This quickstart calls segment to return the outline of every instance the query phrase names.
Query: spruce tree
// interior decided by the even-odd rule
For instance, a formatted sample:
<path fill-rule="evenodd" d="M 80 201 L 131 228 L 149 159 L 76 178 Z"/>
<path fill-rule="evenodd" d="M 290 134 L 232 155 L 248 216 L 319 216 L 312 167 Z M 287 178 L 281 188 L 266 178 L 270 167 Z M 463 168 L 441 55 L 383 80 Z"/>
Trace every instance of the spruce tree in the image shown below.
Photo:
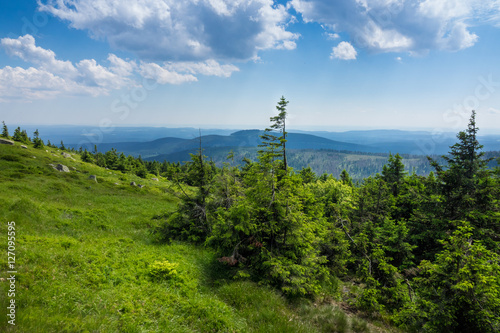
<path fill-rule="evenodd" d="M 286 118 L 287 116 L 286 107 L 289 102 L 282 96 L 276 108 L 279 112 L 278 115 L 270 118 L 271 124 L 270 128 L 266 128 L 264 133 L 261 137 L 263 141 L 260 146 L 267 149 L 259 151 L 260 157 L 273 161 L 277 158 L 282 157 L 282 167 L 285 172 L 287 171 L 286 144 L 287 140 L 286 139 L 287 132 L 286 131 Z M 279 136 L 272 134 L 278 131 Z"/>
<path fill-rule="evenodd" d="M 348 172 L 344 169 L 343 170 L 340 175 L 340 180 L 341 180 L 343 184 L 351 186 L 353 186 L 352 178 L 350 176 Z"/>
<path fill-rule="evenodd" d="M 9 134 L 7 126 L 4 121 L 2 121 L 3 127 L 2 133 L 1 136 L 8 139 L 9 138 Z"/>
<path fill-rule="evenodd" d="M 23 139 L 22 136 L 21 128 L 19 127 L 17 127 L 14 131 L 12 139 L 15 141 L 22 142 Z"/>
<path fill-rule="evenodd" d="M 448 163 L 443 167 L 429 157 L 431 164 L 436 170 L 437 177 L 440 182 L 439 192 L 442 196 L 442 219 L 448 221 L 465 220 L 470 222 L 475 229 L 473 234 L 481 239 L 489 249 L 500 249 L 499 241 L 500 229 L 500 217 L 495 213 L 498 209 L 498 200 L 499 191 L 492 176 L 492 171 L 487 168 L 491 159 L 485 159 L 482 150 L 483 146 L 478 142 L 477 137 L 478 130 L 475 119 L 476 113 L 472 111 L 467 130 L 457 133 L 458 142 L 450 147 L 450 152 L 448 156 L 441 156 Z"/>
<path fill-rule="evenodd" d="M 34 144 L 34 148 L 44 148 L 44 144 L 42 139 L 40 139 L 39 134 L 39 132 L 37 128 L 35 132 L 34 131 L 34 136 L 33 140 Z"/>
<path fill-rule="evenodd" d="M 404 165 L 402 162 L 402 157 L 398 154 L 395 155 L 389 154 L 388 164 L 383 166 L 382 175 L 382 179 L 388 183 L 392 188 L 392 192 L 394 196 L 398 196 L 399 187 L 406 173 L 404 169 Z"/>

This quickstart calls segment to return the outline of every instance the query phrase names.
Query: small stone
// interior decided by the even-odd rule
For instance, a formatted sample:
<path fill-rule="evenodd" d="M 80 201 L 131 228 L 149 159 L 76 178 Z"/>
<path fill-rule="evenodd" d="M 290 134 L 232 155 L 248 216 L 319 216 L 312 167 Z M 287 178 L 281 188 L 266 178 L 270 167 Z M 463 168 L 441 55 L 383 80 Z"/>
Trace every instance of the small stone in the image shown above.
<path fill-rule="evenodd" d="M 21 145 L 20 147 L 24 149 L 28 149 L 29 148 L 25 145 Z"/>
<path fill-rule="evenodd" d="M 139 184 L 138 187 L 140 188 L 142 188 L 146 185 L 143 185 Z"/>
<path fill-rule="evenodd" d="M 70 154 L 63 152 L 60 154 L 65 158 L 72 158 L 72 156 Z"/>
<path fill-rule="evenodd" d="M 135 182 L 131 182 L 130 185 L 132 186 L 136 186 L 136 183 Z"/>
<path fill-rule="evenodd" d="M 159 179 L 157 178 L 152 178 L 153 181 L 159 181 Z"/>
<path fill-rule="evenodd" d="M 97 176 L 95 175 L 91 175 L 87 178 L 90 180 L 94 180 L 97 184 Z"/>

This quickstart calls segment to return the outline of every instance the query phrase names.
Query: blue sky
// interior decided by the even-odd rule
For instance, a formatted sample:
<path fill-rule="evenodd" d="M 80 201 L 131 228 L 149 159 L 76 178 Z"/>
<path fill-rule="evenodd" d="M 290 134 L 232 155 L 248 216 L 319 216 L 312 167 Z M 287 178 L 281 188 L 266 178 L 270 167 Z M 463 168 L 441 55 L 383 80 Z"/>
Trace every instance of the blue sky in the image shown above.
<path fill-rule="evenodd" d="M 500 133 L 500 0 L 347 0 L 343 1 L 311 0 L 274 1 L 266 0 L 121 0 L 29 0 L 4 2 L 0 6 L 0 119 L 9 124 L 76 124 L 106 127 L 132 125 L 250 128 L 266 127 L 282 94 L 289 100 L 289 126 L 302 129 L 342 130 L 372 128 L 396 129 L 460 130 L 465 127 L 471 110 L 476 108 L 478 125 L 485 132 Z"/>

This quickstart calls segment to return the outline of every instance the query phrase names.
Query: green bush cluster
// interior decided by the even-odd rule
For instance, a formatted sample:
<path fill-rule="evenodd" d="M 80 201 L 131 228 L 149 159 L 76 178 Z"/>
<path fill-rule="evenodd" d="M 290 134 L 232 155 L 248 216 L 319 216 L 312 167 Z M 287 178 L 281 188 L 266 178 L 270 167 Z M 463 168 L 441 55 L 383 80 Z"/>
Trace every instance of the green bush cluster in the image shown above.
<path fill-rule="evenodd" d="M 288 297 L 318 297 L 326 281 L 339 277 L 347 283 L 354 281 L 360 285 L 356 293 L 347 296 L 354 307 L 410 330 L 469 332 L 475 331 L 494 332 L 499 329 L 500 295 L 499 253 L 500 243 L 499 169 L 491 170 L 476 138 L 475 115 L 473 111 L 467 131 L 460 132 L 448 156 L 443 156 L 444 166 L 430 159 L 435 172 L 426 177 L 406 174 L 400 154 L 390 155 L 380 174 L 367 178 L 355 188 L 347 172 L 343 172 L 340 180 L 314 176 L 309 168 L 296 173 L 287 166 L 285 119 L 286 100 L 282 99 L 278 105 L 279 115 L 271 118 L 272 125 L 262 137 L 263 143 L 256 162 L 245 160 L 243 166 L 235 167 L 228 164 L 219 169 L 206 162 L 201 150 L 193 156 L 187 168 L 192 171 L 195 194 L 183 194 L 177 211 L 167 216 L 164 225 L 157 231 L 166 239 L 181 239 L 213 247 L 219 254 L 219 260 L 230 268 L 235 278 L 247 278 L 276 287 Z"/>

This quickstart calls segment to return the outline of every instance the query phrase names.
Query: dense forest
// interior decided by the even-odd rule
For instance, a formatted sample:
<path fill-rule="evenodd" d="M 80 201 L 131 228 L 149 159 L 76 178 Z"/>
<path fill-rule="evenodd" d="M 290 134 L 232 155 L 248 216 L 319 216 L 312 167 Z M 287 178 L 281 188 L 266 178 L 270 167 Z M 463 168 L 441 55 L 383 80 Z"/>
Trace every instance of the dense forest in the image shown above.
<path fill-rule="evenodd" d="M 204 155 L 202 143 L 188 163 L 145 161 L 110 150 L 105 153 L 80 151 L 82 160 L 115 170 L 134 173 L 142 177 L 152 174 L 165 176 L 177 184 L 176 194 L 180 200 L 177 210 L 157 217 L 164 221 L 154 231 L 162 241 L 181 240 L 210 247 L 216 251 L 234 279 L 252 280 L 275 288 L 291 299 L 304 298 L 314 299 L 336 288 L 338 281 L 349 281 L 353 287 L 343 293 L 344 301 L 359 310 L 384 319 L 406 331 L 447 332 L 500 332 L 500 168 L 488 168 L 491 158 L 486 158 L 477 137 L 478 130 L 473 110 L 467 129 L 458 133 L 457 143 L 450 147 L 449 154 L 438 158 L 428 158 L 433 170 L 427 177 L 407 172 L 400 154 L 390 155 L 379 174 L 354 183 L 350 173 L 344 169 L 338 179 L 328 174 L 316 175 L 310 166 L 295 170 L 290 166 L 291 154 L 287 149 L 286 112 L 288 101 L 282 97 L 276 106 L 278 114 L 270 119 L 270 126 L 261 137 L 262 143 L 254 160 L 247 158 L 240 162 L 231 152 L 223 166 L 218 166 Z M 17 141 L 30 140 L 18 127 L 12 138 Z M 33 142 L 37 148 L 43 148 L 44 144 L 35 131 Z M 3 136 L 10 137 L 5 123 Z"/>

